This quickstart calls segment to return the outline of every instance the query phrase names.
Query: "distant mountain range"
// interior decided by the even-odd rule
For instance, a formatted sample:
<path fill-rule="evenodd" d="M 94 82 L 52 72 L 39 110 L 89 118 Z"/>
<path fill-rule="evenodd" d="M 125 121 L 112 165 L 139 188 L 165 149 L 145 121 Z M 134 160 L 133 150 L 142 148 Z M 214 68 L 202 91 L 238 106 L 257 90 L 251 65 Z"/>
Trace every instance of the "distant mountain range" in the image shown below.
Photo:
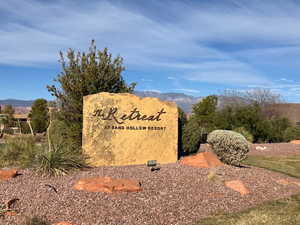
<path fill-rule="evenodd" d="M 183 109 L 186 113 L 190 113 L 192 110 L 192 105 L 198 102 L 203 98 L 199 97 L 196 97 L 180 93 L 163 93 L 148 91 L 135 91 L 134 94 L 141 97 L 155 97 L 160 99 L 164 101 L 171 101 L 176 102 L 179 107 Z M 25 107 L 27 108 L 32 106 L 33 100 L 25 100 L 11 99 L 7 99 L 5 100 L 0 100 L 0 105 L 11 105 L 15 107 Z"/>
<path fill-rule="evenodd" d="M 31 107 L 31 106 L 34 101 L 32 100 L 26 100 L 10 99 L 6 99 L 4 100 L 0 100 L 0 105 L 11 105 L 15 107 Z"/>
<path fill-rule="evenodd" d="M 148 91 L 135 91 L 134 94 L 141 97 L 155 97 L 160 99 L 164 101 L 172 101 L 176 103 L 181 109 L 187 113 L 191 113 L 193 104 L 195 104 L 199 102 L 202 98 L 203 97 L 196 97 L 188 95 L 181 93 L 163 93 Z"/>

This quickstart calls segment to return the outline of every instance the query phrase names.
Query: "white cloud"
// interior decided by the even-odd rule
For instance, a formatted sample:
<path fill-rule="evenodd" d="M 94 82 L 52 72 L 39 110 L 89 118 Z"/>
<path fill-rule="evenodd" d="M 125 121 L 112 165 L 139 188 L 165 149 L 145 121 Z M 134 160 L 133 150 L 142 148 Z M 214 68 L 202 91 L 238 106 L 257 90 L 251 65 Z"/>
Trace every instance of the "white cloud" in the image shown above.
<path fill-rule="evenodd" d="M 22 1 L 16 0 L 0 1 L 0 10 L 7 14 L 0 23 L 0 64 L 36 66 L 53 65 L 57 64 L 59 50 L 65 50 L 69 47 L 84 50 L 91 40 L 95 38 L 98 48 L 108 47 L 114 54 L 121 54 L 127 69 L 162 71 L 166 70 L 180 75 L 175 78 L 219 84 L 248 85 L 246 84 L 262 85 L 272 82 L 261 72 L 245 60 L 241 61 L 239 57 L 263 62 L 267 60 L 272 61 L 271 56 L 277 55 L 276 61 L 283 58 L 287 60 L 286 54 L 295 55 L 300 45 L 299 15 L 300 5 L 290 1 L 228 1 L 224 4 L 197 3 L 190 5 L 180 1 L 165 2 L 160 3 L 162 7 L 171 4 L 169 9 L 165 7 L 166 15 L 170 9 L 176 17 L 169 19 L 158 19 L 152 14 L 156 12 L 143 13 L 140 9 L 133 9 L 122 2 L 117 3 L 112 1 L 91 1 L 85 4 L 76 5 L 73 1 L 56 1 L 51 3 L 32 0 Z M 247 50 L 237 49 L 233 52 L 227 51 L 223 46 L 239 44 L 244 47 L 253 42 L 263 45 L 275 45 L 267 49 Z M 284 44 L 295 45 L 292 47 L 279 47 Z M 213 43 L 218 43 L 222 47 L 216 47 Z"/>

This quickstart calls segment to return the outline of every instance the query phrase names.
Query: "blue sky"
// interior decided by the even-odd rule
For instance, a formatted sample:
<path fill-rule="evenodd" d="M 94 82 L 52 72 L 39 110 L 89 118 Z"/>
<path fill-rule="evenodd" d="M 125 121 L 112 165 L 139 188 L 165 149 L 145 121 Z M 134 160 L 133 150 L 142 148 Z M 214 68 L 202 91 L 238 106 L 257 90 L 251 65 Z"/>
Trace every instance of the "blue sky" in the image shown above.
<path fill-rule="evenodd" d="M 203 96 L 220 93 L 225 89 L 250 90 L 256 88 L 265 88 L 282 95 L 287 102 L 300 102 L 300 1 L 294 0 L 211 0 L 207 1 L 193 0 L 149 0 L 145 1 L 137 0 L 84 1 L 74 0 L 10 0 L 0 2 L 0 98 L 36 99 L 40 97 L 52 99 L 46 88 L 46 84 L 52 84 L 54 79 L 60 71 L 59 51 L 65 52 L 69 48 L 86 52 L 92 39 L 95 39 L 98 49 L 108 48 L 115 56 L 119 55 L 123 57 L 126 70 L 123 75 L 127 82 L 137 82 L 137 90 L 168 92 L 179 92 L 197 96 Z"/>

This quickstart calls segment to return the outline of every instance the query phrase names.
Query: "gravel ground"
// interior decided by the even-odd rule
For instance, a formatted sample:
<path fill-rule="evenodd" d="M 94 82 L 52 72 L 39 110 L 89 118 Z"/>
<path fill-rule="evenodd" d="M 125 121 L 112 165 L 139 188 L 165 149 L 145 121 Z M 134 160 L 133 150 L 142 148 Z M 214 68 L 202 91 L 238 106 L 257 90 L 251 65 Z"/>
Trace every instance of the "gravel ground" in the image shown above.
<path fill-rule="evenodd" d="M 249 153 L 251 155 L 268 155 L 270 156 L 283 155 L 300 154 L 300 146 L 299 144 L 281 143 L 277 143 L 275 144 L 253 144 Z M 267 147 L 263 150 L 258 150 L 262 147 Z M 255 149 L 257 148 L 258 146 L 258 149 Z"/>
<path fill-rule="evenodd" d="M 49 219 L 51 222 L 70 221 L 77 225 L 140 225 L 144 224 L 157 225 L 194 224 L 202 218 L 221 212 L 231 212 L 251 207 L 266 201 L 284 197 L 300 192 L 300 187 L 294 184 L 284 185 L 279 184 L 275 181 L 281 179 L 297 180 L 281 174 L 254 167 L 239 168 L 227 166 L 222 167 L 216 170 L 218 178 L 214 180 L 209 180 L 207 174 L 213 170 L 196 168 L 175 163 L 162 165 L 160 170 L 152 172 L 145 165 L 114 167 L 102 167 L 74 173 L 67 176 L 54 178 L 41 177 L 30 170 L 21 170 L 22 175 L 8 181 L 0 183 L 0 201 L 3 202 L 15 198 L 21 199 L 14 205 L 19 211 L 18 216 L 6 216 L 0 219 L 0 225 L 21 225 L 25 219 L 25 216 L 36 215 Z M 90 193 L 72 190 L 72 187 L 78 179 L 95 176 L 110 176 L 114 178 L 124 178 L 135 179 L 141 182 L 143 190 L 137 193 L 122 193 L 118 194 L 96 193 Z M 224 182 L 235 179 L 241 179 L 251 192 L 250 195 L 242 196 L 238 193 L 224 186 Z M 57 188 L 57 193 L 45 185 L 49 184 Z"/>

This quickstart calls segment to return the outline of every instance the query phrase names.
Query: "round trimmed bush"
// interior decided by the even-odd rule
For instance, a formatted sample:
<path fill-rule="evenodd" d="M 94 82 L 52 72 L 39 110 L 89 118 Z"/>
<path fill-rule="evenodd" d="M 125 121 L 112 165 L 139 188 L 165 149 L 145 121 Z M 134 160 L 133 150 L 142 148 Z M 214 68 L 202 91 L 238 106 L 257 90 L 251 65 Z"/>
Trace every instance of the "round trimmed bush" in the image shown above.
<path fill-rule="evenodd" d="M 218 156 L 221 161 L 227 164 L 232 165 L 239 166 L 241 163 L 246 157 L 246 156 L 250 149 L 250 147 L 249 143 L 244 136 L 239 133 L 233 131 L 225 130 L 215 130 L 209 134 L 207 138 L 207 142 L 211 145 L 213 152 Z"/>
<path fill-rule="evenodd" d="M 234 128 L 236 129 L 232 130 L 238 133 L 239 133 L 245 137 L 248 142 L 253 143 L 253 136 L 248 130 L 243 127 L 237 127 L 239 128 Z"/>

